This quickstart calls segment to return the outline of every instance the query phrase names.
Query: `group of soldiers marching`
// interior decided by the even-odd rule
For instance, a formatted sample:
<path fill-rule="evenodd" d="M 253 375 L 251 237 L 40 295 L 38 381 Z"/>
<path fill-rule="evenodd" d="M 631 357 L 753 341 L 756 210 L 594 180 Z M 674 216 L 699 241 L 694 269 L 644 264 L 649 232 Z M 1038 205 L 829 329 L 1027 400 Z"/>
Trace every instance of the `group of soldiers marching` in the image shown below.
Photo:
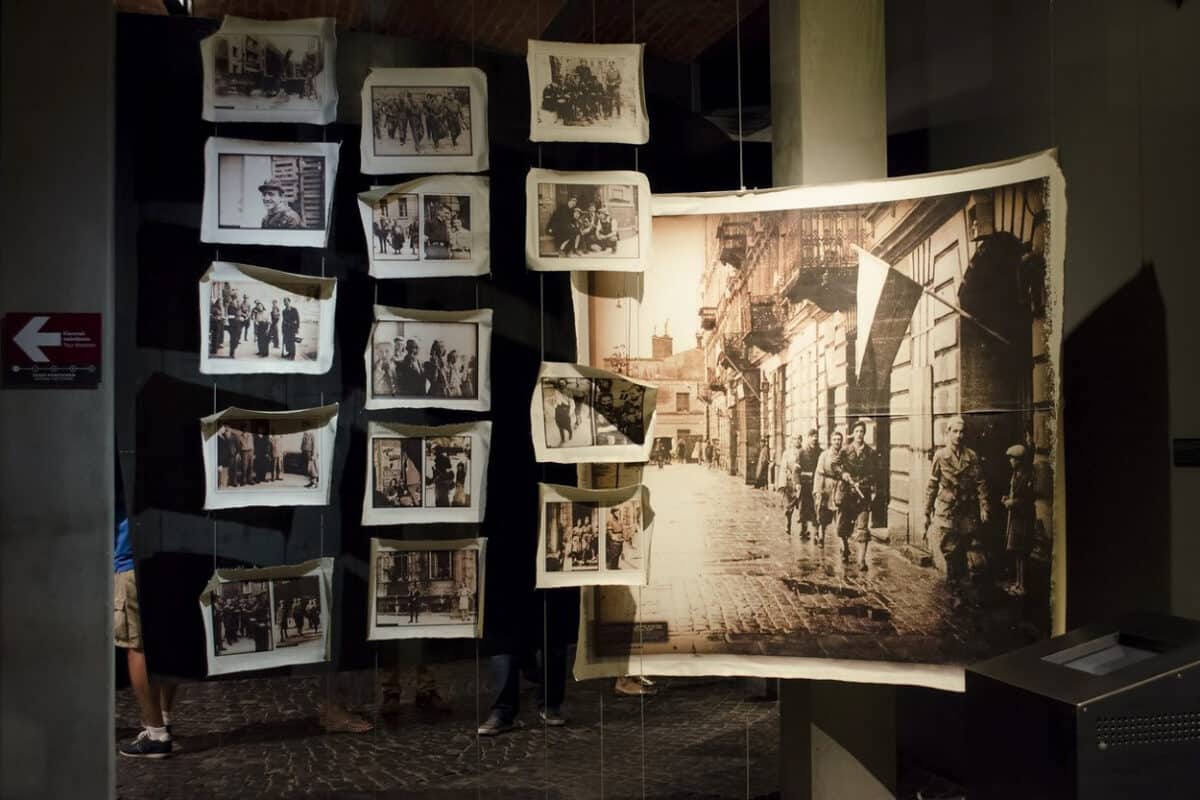
<path fill-rule="evenodd" d="M 852 425 L 848 443 L 840 430 L 832 432 L 828 449 L 820 449 L 817 429 L 810 429 L 804 439 L 797 436 L 784 461 L 783 475 L 787 532 L 791 535 L 795 514 L 799 512 L 800 539 L 808 539 L 810 525 L 814 542 L 823 546 L 830 524 L 840 541 L 842 563 L 849 563 L 853 557 L 851 541 L 858 542 L 857 560 L 860 570 L 869 570 L 867 556 L 871 541 L 870 518 L 872 501 L 876 493 L 880 464 L 876 451 L 865 440 L 869 420 L 861 418 Z M 956 415 L 945 423 L 946 443 L 934 453 L 925 495 L 926 540 L 937 547 L 945 559 L 947 584 L 954 590 L 963 590 L 984 574 L 988 548 L 985 538 L 992 515 L 991 496 L 979 455 L 963 443 L 964 419 Z M 1004 547 L 1014 560 L 1015 579 L 1005 590 L 1017 597 L 1025 593 L 1025 563 L 1033 549 L 1036 519 L 1031 447 L 1020 443 L 1007 449 L 1011 479 L 1001 500 L 1005 514 Z"/>
<path fill-rule="evenodd" d="M 271 348 L 281 349 L 281 357 L 290 360 L 295 358 L 295 345 L 299 341 L 300 315 L 287 296 L 282 299 L 282 309 L 278 300 L 272 300 L 269 310 L 258 298 L 252 302 L 248 295 L 239 296 L 236 290 L 231 290 L 222 296 L 215 298 L 210 305 L 209 332 L 209 356 L 216 357 L 224 347 L 226 357 L 234 358 L 239 344 L 247 341 L 253 332 L 259 357 L 269 357 Z"/>
<path fill-rule="evenodd" d="M 588 124 L 621 116 L 623 109 L 621 90 L 622 78 L 615 61 L 610 60 L 595 70 L 586 62 L 577 64 L 574 68 L 561 70 L 558 79 L 550 81 L 543 89 L 542 108 L 555 114 L 561 123 L 567 125 Z"/>
<path fill-rule="evenodd" d="M 432 143 L 434 152 L 439 150 L 443 140 L 449 137 L 451 147 L 457 147 L 459 138 L 469 127 L 469 120 L 464 112 L 463 103 L 453 95 L 442 92 L 420 92 L 406 91 L 395 95 L 374 100 L 373 117 L 374 138 L 378 141 L 386 137 L 404 147 L 411 138 L 415 152 L 422 153 L 422 143 L 426 140 Z"/>
<path fill-rule="evenodd" d="M 315 597 L 302 598 L 298 596 L 293 598 L 290 604 L 284 599 L 279 600 L 276 610 L 276 623 L 279 630 L 279 644 L 283 644 L 289 640 L 289 621 L 293 623 L 294 629 L 291 633 L 292 638 L 299 638 L 303 636 L 304 624 L 308 622 L 309 636 L 316 634 L 320 627 L 320 607 Z"/>

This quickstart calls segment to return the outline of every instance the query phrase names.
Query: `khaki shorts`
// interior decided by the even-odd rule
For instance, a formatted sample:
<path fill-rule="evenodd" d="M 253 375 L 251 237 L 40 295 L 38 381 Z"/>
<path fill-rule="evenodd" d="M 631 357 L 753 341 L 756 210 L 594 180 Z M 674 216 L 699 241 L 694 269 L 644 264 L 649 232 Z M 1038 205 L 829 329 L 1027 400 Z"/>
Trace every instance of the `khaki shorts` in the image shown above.
<path fill-rule="evenodd" d="M 140 616 L 134 570 L 114 574 L 114 642 L 117 647 L 138 650 L 143 649 Z"/>

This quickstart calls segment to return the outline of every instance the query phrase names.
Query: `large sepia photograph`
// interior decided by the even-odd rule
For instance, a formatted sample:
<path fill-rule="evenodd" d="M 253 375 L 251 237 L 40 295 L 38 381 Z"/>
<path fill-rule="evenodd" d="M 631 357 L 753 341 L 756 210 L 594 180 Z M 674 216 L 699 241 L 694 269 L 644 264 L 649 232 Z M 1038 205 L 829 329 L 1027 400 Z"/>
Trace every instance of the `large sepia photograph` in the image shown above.
<path fill-rule="evenodd" d="M 469 311 L 432 311 L 375 306 L 375 319 L 366 356 L 366 366 L 369 379 L 366 408 L 424 408 L 433 407 L 485 411 L 490 408 L 490 356 L 492 311 L 488 309 Z"/>
<path fill-rule="evenodd" d="M 359 195 L 359 209 L 366 239 L 371 275 L 381 278 L 406 277 L 437 277 L 486 274 L 490 268 L 488 178 L 481 176 L 446 175 L 424 178 L 395 186 L 374 188 Z"/>
<path fill-rule="evenodd" d="M 325 558 L 294 565 L 273 567 L 217 570 L 199 598 L 206 636 L 208 675 L 215 675 L 291 665 L 328 661 L 331 590 L 333 558 Z"/>
<path fill-rule="evenodd" d="M 368 432 L 368 465 L 362 517 L 362 525 L 422 524 L 442 522 L 481 523 L 485 512 L 486 478 L 491 422 L 481 422 L 432 427 L 383 422 L 370 422 Z"/>
<path fill-rule="evenodd" d="M 531 421 L 535 455 L 538 461 L 564 463 L 642 461 L 649 459 L 655 438 L 654 427 L 656 409 L 660 397 L 654 385 L 588 366 L 545 361 L 541 366 L 531 402 Z"/>
<path fill-rule="evenodd" d="M 336 54 L 335 19 L 259 20 L 226 16 L 219 30 L 200 42 L 204 80 L 203 119 L 215 122 L 267 122 L 329 124 L 336 119 L 338 95 L 335 76 Z"/>
<path fill-rule="evenodd" d="M 526 255 L 529 268 L 540 271 L 643 271 L 649 250 L 650 210 L 650 189 L 646 176 L 636 172 L 559 172 L 532 168 L 527 178 L 527 224 Z"/>
<path fill-rule="evenodd" d="M 571 586 L 623 585 L 644 585 L 647 581 L 652 517 L 649 513 L 649 492 L 644 487 L 633 485 L 617 489 L 595 490 L 547 484 L 539 484 L 540 506 L 537 587 L 544 588 Z"/>
<path fill-rule="evenodd" d="M 745 194 L 655 197 L 653 262 L 639 297 L 621 276 L 593 273 L 575 281 L 580 360 L 658 385 L 654 454 L 640 477 L 656 498 L 656 569 L 639 593 L 610 586 L 585 594 L 578 677 L 620 673 L 632 660 L 654 674 L 726 673 L 915 684 L 961 691 L 964 665 L 1036 641 L 1052 633 L 1051 569 L 1063 509 L 1055 507 L 1055 482 L 1063 479 L 1056 449 L 1065 206 L 1063 180 L 1051 153 L 1004 164 L 925 177 Z"/>
<path fill-rule="evenodd" d="M 529 40 L 527 57 L 531 106 L 530 139 L 535 142 L 561 141 L 604 142 L 643 144 L 649 140 L 649 126 L 645 105 L 643 79 L 643 44 L 583 44 Z"/>
<path fill-rule="evenodd" d="M 264 506 L 328 505 L 333 445 L 336 432 L 337 404 L 317 408 L 283 412 L 263 412 L 232 408 L 202 419 L 201 427 L 206 483 L 205 509 Z"/>
<path fill-rule="evenodd" d="M 334 343 L 333 338 L 337 279 L 298 275 L 247 265 L 215 261 L 200 279 L 200 371 L 204 374 L 294 373 L 299 374 L 323 374 L 332 366 Z"/>
<path fill-rule="evenodd" d="M 370 559 L 370 605 L 368 613 L 368 640 L 419 638 L 476 638 L 481 635 L 483 622 L 484 571 L 486 539 L 472 539 L 433 541 L 411 541 L 372 539 Z"/>
<path fill-rule="evenodd" d="M 365 80 L 362 91 L 361 169 L 366 174 L 481 172 L 489 168 L 486 124 L 487 100 L 487 78 L 481 70 L 471 67 L 425 69 L 397 68 L 373 68 Z"/>
<path fill-rule="evenodd" d="M 336 172 L 338 144 L 318 142 L 292 143 L 260 142 L 212 137 L 207 141 L 205 151 L 206 174 L 201 236 L 203 242 L 216 243 L 323 247 L 327 240 L 329 215 Z"/>

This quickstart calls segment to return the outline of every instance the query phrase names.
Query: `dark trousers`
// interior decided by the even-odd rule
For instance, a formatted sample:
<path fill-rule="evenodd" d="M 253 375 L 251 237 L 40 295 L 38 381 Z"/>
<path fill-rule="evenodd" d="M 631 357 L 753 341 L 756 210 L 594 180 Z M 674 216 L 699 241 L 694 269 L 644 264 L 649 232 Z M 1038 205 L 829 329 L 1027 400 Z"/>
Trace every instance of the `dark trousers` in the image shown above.
<path fill-rule="evenodd" d="M 491 708 L 507 722 L 514 720 L 519 712 L 519 694 L 521 670 L 523 658 L 520 654 L 502 653 L 491 657 L 492 685 L 497 692 L 497 696 Z M 565 646 L 551 644 L 543 661 L 544 669 L 537 669 L 537 676 L 544 682 L 537 688 L 536 696 L 538 705 L 557 709 L 563 703 L 567 668 Z M 534 660 L 532 652 L 523 660 Z"/>

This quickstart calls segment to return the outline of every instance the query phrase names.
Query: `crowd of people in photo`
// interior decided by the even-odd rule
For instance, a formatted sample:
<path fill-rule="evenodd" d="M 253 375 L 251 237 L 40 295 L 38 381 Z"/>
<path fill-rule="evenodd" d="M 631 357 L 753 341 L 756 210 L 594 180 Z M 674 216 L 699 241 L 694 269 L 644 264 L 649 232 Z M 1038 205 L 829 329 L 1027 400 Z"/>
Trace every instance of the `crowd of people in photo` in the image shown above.
<path fill-rule="evenodd" d="M 455 398 L 473 398 L 477 396 L 478 363 L 475 354 L 464 357 L 455 349 L 447 350 L 442 340 L 432 340 L 427 358 L 421 359 L 420 344 L 417 339 L 396 337 L 390 346 L 377 347 L 373 377 L 375 394 L 381 396 Z"/>
<path fill-rule="evenodd" d="M 570 59 L 550 56 L 553 77 L 542 90 L 541 108 L 554 114 L 562 125 L 591 125 L 622 117 L 624 109 L 622 94 L 622 75 L 615 59 Z"/>
<path fill-rule="evenodd" d="M 262 652 L 271 649 L 270 616 L 268 593 L 264 591 L 227 597 L 213 592 L 211 607 L 215 656 L 224 655 L 244 638 L 254 642 L 254 652 Z"/>
<path fill-rule="evenodd" d="M 270 423 L 264 419 L 245 424 L 222 426 L 217 435 L 218 488 L 249 487 L 283 481 L 285 472 L 285 452 L 282 435 L 272 433 Z M 316 488 L 320 479 L 316 455 L 316 440 L 313 431 L 304 431 L 301 436 L 300 449 L 301 467 L 309 482 L 305 488 Z"/>
<path fill-rule="evenodd" d="M 407 90 L 374 99 L 372 119 L 374 138 L 378 143 L 385 138 L 403 147 L 411 140 L 414 151 L 421 154 L 424 143 L 431 145 L 434 152 L 438 152 L 447 138 L 451 148 L 458 148 L 460 136 L 470 136 L 470 114 L 469 99 L 465 102 L 461 98 L 468 90 L 443 90 Z"/>
<path fill-rule="evenodd" d="M 321 612 L 319 602 L 315 596 L 304 597 L 296 596 L 289 602 L 284 599 L 279 599 L 276 609 L 276 624 L 279 631 L 278 645 L 285 645 L 291 640 L 305 637 L 304 629 L 307 622 L 309 638 L 315 635 L 320 631 L 320 620 Z"/>
<path fill-rule="evenodd" d="M 291 360 L 296 358 L 296 345 L 299 341 L 300 315 L 288 296 L 282 297 L 282 307 L 279 299 L 271 299 L 269 308 L 258 297 L 252 301 L 248 293 L 239 295 L 238 291 L 226 285 L 219 296 L 213 299 L 210 306 L 209 327 L 209 356 L 235 358 L 238 344 L 248 343 L 252 334 L 257 348 L 256 355 L 261 358 L 272 357 L 272 350 L 278 351 L 275 357 Z"/>
<path fill-rule="evenodd" d="M 587 201 L 586 206 L 581 209 L 577 195 L 569 194 L 565 202 L 557 206 L 547 222 L 545 231 L 552 239 L 555 255 L 564 257 L 603 254 L 609 250 L 613 256 L 617 253 L 620 237 L 619 227 L 608 208 L 593 199 Z"/>

